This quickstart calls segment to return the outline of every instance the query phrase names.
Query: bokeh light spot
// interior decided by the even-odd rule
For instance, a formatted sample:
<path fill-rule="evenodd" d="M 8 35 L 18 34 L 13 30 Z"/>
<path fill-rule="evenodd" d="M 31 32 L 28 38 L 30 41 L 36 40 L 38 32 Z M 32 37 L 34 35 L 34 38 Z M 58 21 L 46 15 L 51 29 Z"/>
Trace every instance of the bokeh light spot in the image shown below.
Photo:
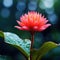
<path fill-rule="evenodd" d="M 1 11 L 1 15 L 3 18 L 7 18 L 10 14 L 10 12 L 7 8 L 3 8 Z"/>
<path fill-rule="evenodd" d="M 3 5 L 6 7 L 11 7 L 13 4 L 13 0 L 3 0 Z"/>
<path fill-rule="evenodd" d="M 39 7 L 43 9 L 50 8 L 52 8 L 54 4 L 54 0 L 41 0 L 40 4 L 39 2 Z"/>
<path fill-rule="evenodd" d="M 37 8 L 37 2 L 33 1 L 31 1 L 28 5 L 28 9 L 31 10 L 36 10 Z"/>
<path fill-rule="evenodd" d="M 45 9 L 45 12 L 48 14 L 54 14 L 54 9 L 52 8 L 48 8 L 50 9 Z"/>
<path fill-rule="evenodd" d="M 57 18 L 56 14 L 50 14 L 52 15 L 48 15 L 48 19 L 52 24 L 56 24 L 57 22 Z"/>
<path fill-rule="evenodd" d="M 24 10 L 26 6 L 25 2 L 18 2 L 17 4 L 17 8 L 16 6 L 17 10 L 22 11 Z"/>

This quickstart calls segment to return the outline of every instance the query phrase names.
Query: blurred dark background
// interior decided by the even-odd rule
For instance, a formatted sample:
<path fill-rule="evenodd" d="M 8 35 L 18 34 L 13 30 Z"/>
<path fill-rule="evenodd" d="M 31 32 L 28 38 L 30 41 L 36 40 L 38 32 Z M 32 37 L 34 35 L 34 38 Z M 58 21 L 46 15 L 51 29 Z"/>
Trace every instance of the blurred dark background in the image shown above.
<path fill-rule="evenodd" d="M 53 25 L 44 31 L 42 32 L 37 32 L 35 35 L 34 49 L 35 47 L 36 49 L 40 48 L 43 43 L 47 41 L 51 41 L 55 42 L 59 44 L 60 42 L 60 0 L 0 0 L 0 30 L 6 32 L 11 32 L 15 33 L 21 37 L 23 39 L 28 38 L 26 39 L 30 39 L 30 34 L 25 31 L 20 31 L 17 29 L 13 27 L 16 25 L 18 25 L 16 21 L 17 20 L 19 20 L 20 16 L 23 15 L 23 14 L 28 12 L 29 11 L 36 11 L 40 13 L 46 17 L 49 21 L 49 23 L 50 23 Z M 16 49 L 15 48 L 8 45 L 4 43 L 1 43 L 0 54 L 5 55 L 6 54 L 7 55 L 11 55 L 13 58 L 13 60 L 25 60 L 24 56 Z M 43 60 L 50 60 L 48 59 L 53 60 L 59 60 L 60 58 L 60 46 L 58 46 L 58 47 L 47 53 L 42 59 Z M 1 38 L 0 40 L 2 40 Z"/>

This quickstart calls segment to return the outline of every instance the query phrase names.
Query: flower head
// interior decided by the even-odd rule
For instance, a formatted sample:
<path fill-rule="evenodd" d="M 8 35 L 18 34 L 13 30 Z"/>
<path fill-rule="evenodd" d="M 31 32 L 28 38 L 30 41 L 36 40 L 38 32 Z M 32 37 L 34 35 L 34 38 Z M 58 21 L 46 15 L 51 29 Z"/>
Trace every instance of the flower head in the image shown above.
<path fill-rule="evenodd" d="M 49 27 L 50 25 L 51 27 L 51 24 L 47 24 L 48 20 L 45 18 L 43 17 L 45 16 L 41 16 L 43 15 L 36 12 L 28 12 L 28 14 L 24 14 L 21 18 L 20 16 L 20 21 L 17 20 L 17 24 L 18 22 L 19 26 L 14 26 L 20 30 L 26 30 L 32 32 L 38 31 L 42 31 Z"/>

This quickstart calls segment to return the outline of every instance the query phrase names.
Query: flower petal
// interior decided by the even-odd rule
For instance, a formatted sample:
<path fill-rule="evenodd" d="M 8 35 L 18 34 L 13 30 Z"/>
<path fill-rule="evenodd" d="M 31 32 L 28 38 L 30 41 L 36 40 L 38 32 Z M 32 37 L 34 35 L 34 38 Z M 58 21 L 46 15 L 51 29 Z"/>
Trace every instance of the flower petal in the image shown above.
<path fill-rule="evenodd" d="M 43 25 L 41 28 L 40 27 L 38 31 L 42 31 L 46 29 Z"/>
<path fill-rule="evenodd" d="M 51 24 L 47 24 L 48 20 L 43 16 L 41 16 L 43 15 L 36 12 L 32 11 L 31 12 L 27 12 L 29 13 L 23 15 L 20 17 L 20 21 L 18 21 L 16 22 L 20 25 L 18 26 L 14 26 L 20 30 L 25 30 L 32 31 L 36 32 L 34 31 L 42 31 L 49 27 L 50 25 L 51 27 Z M 19 28 L 19 26 L 20 26 L 20 27 Z"/>
<path fill-rule="evenodd" d="M 17 20 L 17 22 L 19 25 L 20 26 L 24 26 L 25 24 L 24 23 Z"/>
<path fill-rule="evenodd" d="M 17 20 L 17 22 L 20 26 L 20 21 Z"/>
<path fill-rule="evenodd" d="M 44 24 L 45 22 L 45 25 L 48 21 L 49 20 L 45 20 Z"/>
<path fill-rule="evenodd" d="M 20 30 L 23 30 L 22 27 L 18 26 L 13 26 L 16 28 Z"/>
<path fill-rule="evenodd" d="M 38 30 L 38 26 L 34 26 L 34 30 L 37 31 Z"/>
<path fill-rule="evenodd" d="M 51 26 L 51 24 L 47 24 L 45 25 L 41 27 L 40 27 L 39 31 L 43 31 L 44 30 L 50 26 Z"/>
<path fill-rule="evenodd" d="M 29 29 L 27 26 L 23 26 L 22 29 L 26 30 L 30 30 Z"/>
<path fill-rule="evenodd" d="M 47 27 L 51 26 L 51 24 L 47 24 L 46 23 L 45 28 L 49 28 Z"/>

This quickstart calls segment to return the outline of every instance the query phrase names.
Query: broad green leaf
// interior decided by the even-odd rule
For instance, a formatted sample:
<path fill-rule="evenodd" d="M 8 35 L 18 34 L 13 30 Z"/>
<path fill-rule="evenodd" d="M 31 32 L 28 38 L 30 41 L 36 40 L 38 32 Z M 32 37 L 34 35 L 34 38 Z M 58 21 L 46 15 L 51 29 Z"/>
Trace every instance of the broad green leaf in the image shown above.
<path fill-rule="evenodd" d="M 38 50 L 35 50 L 35 49 L 31 51 L 32 55 L 32 60 L 36 60 L 38 52 Z"/>
<path fill-rule="evenodd" d="M 18 37 L 20 36 L 15 35 L 17 34 L 6 32 L 4 32 L 5 40 L 5 42 L 15 47 L 20 51 L 27 57 L 31 56 L 30 55 L 30 42 L 31 44 L 30 40 L 27 39 L 23 40 L 20 38 Z"/>
<path fill-rule="evenodd" d="M 44 43 L 40 49 L 38 51 L 37 60 L 41 60 L 42 57 L 48 52 L 52 49 L 56 48 L 58 45 L 56 43 L 52 42 L 47 42 L 45 43 Z"/>
<path fill-rule="evenodd" d="M 0 60 L 12 60 L 11 57 L 2 55 L 0 55 Z"/>
<path fill-rule="evenodd" d="M 33 50 L 32 53 L 32 59 L 35 60 L 41 60 L 41 59 L 46 53 L 55 48 L 58 46 L 56 43 L 52 42 L 47 42 L 43 44 L 40 48 L 41 49 L 35 50 Z"/>
<path fill-rule="evenodd" d="M 0 33 L 0 37 L 4 38 L 4 34 L 1 30 Z"/>
<path fill-rule="evenodd" d="M 28 60 L 30 60 L 30 57 L 28 57 Z"/>

